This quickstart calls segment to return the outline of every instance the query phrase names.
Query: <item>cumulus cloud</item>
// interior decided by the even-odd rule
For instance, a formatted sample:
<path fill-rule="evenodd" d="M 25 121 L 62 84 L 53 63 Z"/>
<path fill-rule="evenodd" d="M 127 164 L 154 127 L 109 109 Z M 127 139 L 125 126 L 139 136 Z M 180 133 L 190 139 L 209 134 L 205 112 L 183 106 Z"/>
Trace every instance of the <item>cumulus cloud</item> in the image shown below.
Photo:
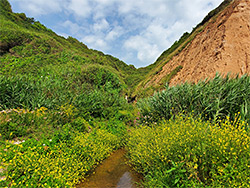
<path fill-rule="evenodd" d="M 124 28 L 120 26 L 116 26 L 108 32 L 105 38 L 105 40 L 109 41 L 113 41 L 115 40 L 125 33 Z"/>
<path fill-rule="evenodd" d="M 54 1 L 48 0 L 10 0 L 10 3 L 13 4 L 17 4 L 18 7 L 19 5 L 19 9 L 28 14 L 34 17 L 52 13 L 59 12 L 63 10 L 65 1 L 62 4 L 60 0 L 52 0 Z"/>
<path fill-rule="evenodd" d="M 109 49 L 109 47 L 106 41 L 98 36 L 94 35 L 88 35 L 90 36 L 86 36 L 81 39 L 81 41 L 83 41 L 88 44 L 90 45 L 87 45 L 91 48 L 99 49 L 103 49 L 104 51 L 108 49 Z"/>
<path fill-rule="evenodd" d="M 53 27 L 57 33 L 63 33 L 63 35 L 71 35 L 77 38 L 90 47 L 113 55 L 129 63 L 133 63 L 136 67 L 143 66 L 153 63 L 164 50 L 165 50 L 186 31 L 191 31 L 203 18 L 209 11 L 219 5 L 223 0 L 210 0 L 206 1 L 196 0 L 181 0 L 177 1 L 169 0 L 90 0 L 55 0 L 51 1 L 47 0 L 9 0 L 13 5 L 24 12 L 28 12 L 33 17 L 39 16 L 58 17 L 63 19 L 53 25 Z"/>
<path fill-rule="evenodd" d="M 93 30 L 96 32 L 102 32 L 108 29 L 109 29 L 109 23 L 105 20 L 107 19 L 102 19 L 93 24 Z"/>
<path fill-rule="evenodd" d="M 70 0 L 70 2 L 68 4 L 68 11 L 71 10 L 76 16 L 83 17 L 87 17 L 91 15 L 92 8 L 89 1 L 87 0 Z"/>
<path fill-rule="evenodd" d="M 133 36 L 126 40 L 124 44 L 124 48 L 128 51 L 136 51 L 137 53 L 137 58 L 142 62 L 146 62 L 150 61 L 152 62 L 156 59 L 154 58 L 160 54 L 160 51 L 157 45 L 151 41 L 147 39 L 142 36 L 136 35 L 138 36 Z"/>

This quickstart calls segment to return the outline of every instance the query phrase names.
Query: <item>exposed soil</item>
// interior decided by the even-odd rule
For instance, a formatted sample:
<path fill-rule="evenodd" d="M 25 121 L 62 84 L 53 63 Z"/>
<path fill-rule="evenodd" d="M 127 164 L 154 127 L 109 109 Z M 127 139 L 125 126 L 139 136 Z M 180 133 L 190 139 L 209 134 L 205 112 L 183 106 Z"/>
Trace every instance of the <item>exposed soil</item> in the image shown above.
<path fill-rule="evenodd" d="M 159 83 L 161 79 L 168 74 L 178 66 L 183 66 L 182 70 L 170 81 L 170 85 L 176 85 L 187 81 L 190 82 L 197 82 L 206 78 L 213 78 L 217 72 L 223 75 L 230 73 L 232 76 L 238 73 L 240 77 L 245 74 L 250 74 L 250 0 L 235 0 L 224 10 L 220 13 L 218 17 L 211 20 L 201 33 L 198 34 L 195 38 L 180 54 L 176 56 L 163 67 L 162 71 L 161 71 L 150 80 L 152 85 Z"/>

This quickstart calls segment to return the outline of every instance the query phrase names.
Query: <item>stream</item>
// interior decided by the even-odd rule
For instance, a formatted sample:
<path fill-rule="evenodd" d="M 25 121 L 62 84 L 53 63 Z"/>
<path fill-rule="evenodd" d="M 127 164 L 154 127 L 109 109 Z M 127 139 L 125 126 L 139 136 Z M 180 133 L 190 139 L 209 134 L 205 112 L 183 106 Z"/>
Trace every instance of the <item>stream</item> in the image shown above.
<path fill-rule="evenodd" d="M 127 160 L 125 156 L 126 151 L 123 149 L 119 149 L 121 150 L 118 150 L 113 153 L 98 166 L 90 176 L 86 178 L 84 182 L 81 183 L 76 186 L 78 188 L 114 188 L 112 187 L 119 188 L 136 188 L 138 184 L 142 180 L 142 176 L 134 171 L 132 169 L 126 162 Z"/>

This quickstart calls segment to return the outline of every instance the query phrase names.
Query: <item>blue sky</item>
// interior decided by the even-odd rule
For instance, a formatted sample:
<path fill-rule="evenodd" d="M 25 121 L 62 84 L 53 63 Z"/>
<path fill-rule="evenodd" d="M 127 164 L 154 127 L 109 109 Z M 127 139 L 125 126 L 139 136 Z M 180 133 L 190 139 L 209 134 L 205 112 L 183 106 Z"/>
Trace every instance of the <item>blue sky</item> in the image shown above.
<path fill-rule="evenodd" d="M 187 31 L 190 32 L 207 14 L 211 10 L 218 6 L 224 0 L 9 0 L 14 12 L 24 12 L 28 17 L 32 17 L 57 33 L 65 37 L 72 36 L 85 44 L 90 48 L 98 50 L 116 57 L 128 64 L 132 64 L 136 67 L 143 67 L 153 63 L 159 57 L 161 53 L 172 45 L 174 41 L 178 40 L 183 33 Z"/>

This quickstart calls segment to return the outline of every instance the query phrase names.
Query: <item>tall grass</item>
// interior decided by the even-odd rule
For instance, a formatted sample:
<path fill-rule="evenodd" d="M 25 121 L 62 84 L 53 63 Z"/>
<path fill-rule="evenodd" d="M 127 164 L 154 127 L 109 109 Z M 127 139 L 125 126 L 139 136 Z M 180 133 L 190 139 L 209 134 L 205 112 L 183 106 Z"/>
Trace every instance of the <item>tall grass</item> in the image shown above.
<path fill-rule="evenodd" d="M 62 75 L 51 74 L 39 74 L 43 76 L 36 76 L 29 74 L 25 75 L 7 76 L 0 76 L 0 110 L 23 108 L 33 110 L 36 108 L 45 107 L 51 109 L 56 109 L 62 105 L 71 104 L 77 108 L 82 115 L 88 114 L 96 118 L 111 118 L 115 116 L 118 111 L 128 107 L 128 105 L 121 94 L 123 87 L 120 83 L 118 77 L 105 69 L 96 67 L 95 70 L 96 73 L 85 70 L 81 72 L 77 72 L 73 75 L 70 71 Z"/>
<path fill-rule="evenodd" d="M 157 121 L 160 119 L 169 119 L 179 113 L 185 112 L 200 116 L 205 119 L 217 120 L 220 118 L 224 118 L 227 116 L 234 118 L 236 113 L 240 112 L 241 119 L 250 122 L 250 77 L 245 75 L 240 78 L 238 77 L 232 79 L 228 77 L 223 78 L 217 74 L 214 79 L 207 81 L 201 81 L 196 84 L 192 84 L 188 83 L 171 87 L 167 86 L 165 90 L 157 93 L 153 96 L 146 99 L 143 99 L 138 102 L 139 107 L 143 116 L 150 116 L 153 121 Z"/>

